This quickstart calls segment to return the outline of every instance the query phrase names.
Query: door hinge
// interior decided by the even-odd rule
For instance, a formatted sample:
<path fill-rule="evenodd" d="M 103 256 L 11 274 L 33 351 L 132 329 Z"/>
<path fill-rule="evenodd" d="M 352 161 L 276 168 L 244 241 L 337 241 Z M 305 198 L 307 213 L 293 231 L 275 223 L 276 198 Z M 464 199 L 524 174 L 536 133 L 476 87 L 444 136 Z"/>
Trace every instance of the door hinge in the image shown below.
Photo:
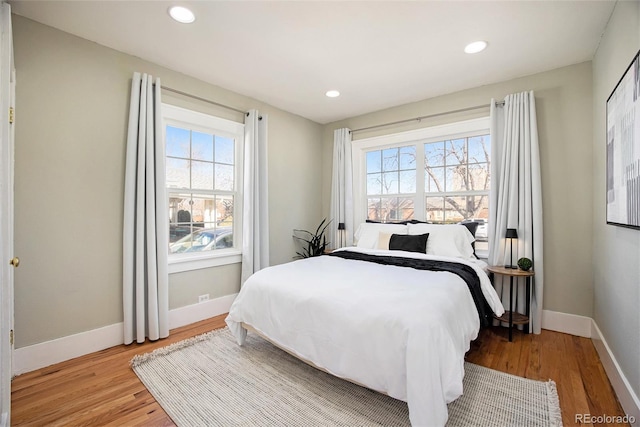
<path fill-rule="evenodd" d="M 9 107 L 9 124 L 13 124 L 14 122 L 14 109 L 13 107 Z"/>
<path fill-rule="evenodd" d="M 10 345 L 14 346 L 14 330 L 10 330 Z"/>

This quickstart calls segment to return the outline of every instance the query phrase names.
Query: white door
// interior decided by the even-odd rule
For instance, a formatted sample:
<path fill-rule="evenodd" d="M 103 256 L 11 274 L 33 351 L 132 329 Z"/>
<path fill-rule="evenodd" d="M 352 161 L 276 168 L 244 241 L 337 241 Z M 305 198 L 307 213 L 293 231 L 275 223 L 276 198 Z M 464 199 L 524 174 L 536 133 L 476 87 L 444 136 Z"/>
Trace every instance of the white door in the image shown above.
<path fill-rule="evenodd" d="M 13 118 L 15 89 L 15 75 L 13 64 L 13 54 L 11 16 L 10 6 L 2 1 L 0 5 L 0 207 L 0 322 L 0 426 L 6 426 L 10 425 L 11 389 L 13 342 L 13 286 L 14 268 L 18 266 L 19 261 L 13 253 L 13 187 L 14 145 Z"/>

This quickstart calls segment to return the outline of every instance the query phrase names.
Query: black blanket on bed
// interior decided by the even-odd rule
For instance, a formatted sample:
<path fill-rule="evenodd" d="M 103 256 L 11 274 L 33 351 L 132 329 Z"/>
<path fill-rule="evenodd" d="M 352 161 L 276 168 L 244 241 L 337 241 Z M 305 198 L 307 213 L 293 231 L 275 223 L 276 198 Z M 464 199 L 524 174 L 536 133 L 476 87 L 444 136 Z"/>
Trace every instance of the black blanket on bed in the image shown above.
<path fill-rule="evenodd" d="M 457 275 L 463 279 L 467 285 L 478 311 L 481 327 L 485 327 L 489 325 L 492 311 L 485 299 L 481 289 L 480 280 L 477 274 L 473 268 L 467 265 L 453 262 L 434 260 L 409 258 L 390 256 L 374 255 L 350 251 L 335 251 L 326 255 L 347 259 L 364 261 L 387 265 L 406 267 L 422 270 L 440 271 L 449 272 Z"/>

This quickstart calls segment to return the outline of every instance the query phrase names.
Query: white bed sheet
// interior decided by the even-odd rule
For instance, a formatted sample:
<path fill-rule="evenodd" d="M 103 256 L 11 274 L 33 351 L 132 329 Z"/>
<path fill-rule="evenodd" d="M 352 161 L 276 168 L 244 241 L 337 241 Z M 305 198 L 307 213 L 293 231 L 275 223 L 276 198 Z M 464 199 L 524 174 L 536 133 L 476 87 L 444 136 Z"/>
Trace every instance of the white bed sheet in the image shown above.
<path fill-rule="evenodd" d="M 473 339 L 477 337 L 480 325 L 477 311 L 466 283 L 454 273 L 426 271 L 328 256 L 321 256 L 266 268 L 256 273 L 248 279 L 232 306 L 226 321 L 240 345 L 247 335 L 240 323 L 246 323 L 278 345 L 339 377 L 345 378 L 408 403 L 412 426 L 443 426 L 448 417 L 446 404 L 461 396 L 464 371 L 464 355 Z M 380 255 L 403 256 L 459 262 L 472 266 L 479 276 L 485 297 L 496 314 L 500 315 L 505 311 L 481 264 L 463 260 L 397 251 L 383 251 L 348 248 L 355 251 Z"/>

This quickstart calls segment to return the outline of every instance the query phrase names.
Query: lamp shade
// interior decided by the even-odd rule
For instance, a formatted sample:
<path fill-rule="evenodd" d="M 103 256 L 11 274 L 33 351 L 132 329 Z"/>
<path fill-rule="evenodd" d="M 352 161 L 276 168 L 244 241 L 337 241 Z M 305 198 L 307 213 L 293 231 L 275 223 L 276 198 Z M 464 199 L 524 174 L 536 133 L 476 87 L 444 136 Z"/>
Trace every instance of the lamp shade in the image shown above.
<path fill-rule="evenodd" d="M 340 222 L 342 223 L 338 223 L 338 230 L 345 230 L 345 223 L 344 223 Z"/>
<path fill-rule="evenodd" d="M 517 230 L 512 228 L 508 228 L 506 231 L 506 238 L 515 239 L 513 238 L 518 239 Z"/>

